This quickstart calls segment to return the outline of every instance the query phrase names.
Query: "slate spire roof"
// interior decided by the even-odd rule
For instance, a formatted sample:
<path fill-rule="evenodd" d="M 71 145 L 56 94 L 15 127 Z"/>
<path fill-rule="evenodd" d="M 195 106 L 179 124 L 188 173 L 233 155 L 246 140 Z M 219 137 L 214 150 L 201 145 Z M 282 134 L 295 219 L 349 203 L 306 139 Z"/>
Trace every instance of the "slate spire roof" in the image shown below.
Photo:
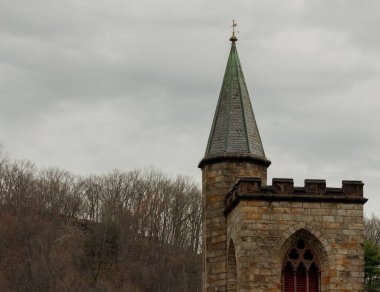
<path fill-rule="evenodd" d="M 211 130 L 204 158 L 202 161 L 220 157 L 229 157 L 250 158 L 269 166 L 270 162 L 266 157 L 253 111 L 249 95 L 236 47 L 237 36 L 233 35 L 230 39 L 232 43 L 223 81 Z"/>

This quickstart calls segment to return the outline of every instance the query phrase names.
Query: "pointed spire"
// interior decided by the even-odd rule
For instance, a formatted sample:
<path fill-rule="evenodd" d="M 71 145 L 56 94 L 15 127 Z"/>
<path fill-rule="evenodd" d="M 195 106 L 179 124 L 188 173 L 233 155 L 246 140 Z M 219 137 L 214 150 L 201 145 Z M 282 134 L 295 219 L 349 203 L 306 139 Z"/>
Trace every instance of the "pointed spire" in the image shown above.
<path fill-rule="evenodd" d="M 232 43 L 220 94 L 212 126 L 204 158 L 201 162 L 200 166 L 205 162 L 211 160 L 228 158 L 229 159 L 236 158 L 240 160 L 253 160 L 261 164 L 269 166 L 271 162 L 266 157 L 253 111 L 249 95 L 236 47 L 235 24 L 233 21 L 233 33 L 230 39 Z"/>

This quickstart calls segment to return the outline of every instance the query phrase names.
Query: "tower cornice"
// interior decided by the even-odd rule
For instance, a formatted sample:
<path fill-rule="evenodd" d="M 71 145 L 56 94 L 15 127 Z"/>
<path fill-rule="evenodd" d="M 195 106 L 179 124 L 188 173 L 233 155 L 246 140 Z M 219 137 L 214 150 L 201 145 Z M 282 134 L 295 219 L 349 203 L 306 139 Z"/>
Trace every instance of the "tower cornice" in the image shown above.
<path fill-rule="evenodd" d="M 199 163 L 198 166 L 199 168 L 203 168 L 205 165 L 223 162 L 249 162 L 267 167 L 269 167 L 271 163 L 271 161 L 265 158 L 248 154 L 243 154 L 239 155 L 233 154 L 224 154 L 224 155 L 204 157 Z"/>

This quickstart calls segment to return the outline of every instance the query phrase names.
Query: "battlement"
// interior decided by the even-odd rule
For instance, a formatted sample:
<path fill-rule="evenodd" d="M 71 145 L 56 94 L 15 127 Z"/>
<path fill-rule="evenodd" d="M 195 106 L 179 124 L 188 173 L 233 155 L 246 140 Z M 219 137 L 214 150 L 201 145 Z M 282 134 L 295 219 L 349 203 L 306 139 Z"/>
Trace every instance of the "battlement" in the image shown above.
<path fill-rule="evenodd" d="M 362 181 L 356 181 L 342 180 L 342 188 L 330 187 L 326 187 L 326 181 L 318 179 L 305 179 L 304 186 L 300 187 L 294 186 L 293 179 L 285 178 L 273 178 L 271 185 L 262 186 L 260 177 L 241 177 L 228 193 L 225 199 L 225 209 L 224 213 L 227 215 L 241 200 L 255 200 L 278 201 L 288 201 L 323 202 L 338 202 L 356 204 L 363 204 L 368 200 L 363 197 L 363 187 L 364 185 Z"/>

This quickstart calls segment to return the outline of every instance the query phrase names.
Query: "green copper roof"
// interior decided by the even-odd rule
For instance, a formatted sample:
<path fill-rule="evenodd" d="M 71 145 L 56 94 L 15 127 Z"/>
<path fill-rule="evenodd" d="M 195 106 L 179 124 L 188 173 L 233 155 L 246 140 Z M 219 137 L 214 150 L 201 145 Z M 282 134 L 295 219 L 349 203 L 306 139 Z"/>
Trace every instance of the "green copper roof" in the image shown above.
<path fill-rule="evenodd" d="M 259 132 L 253 111 L 248 91 L 235 44 L 236 39 L 231 38 L 232 44 L 229 56 L 220 94 L 209 138 L 204 159 L 221 156 L 245 156 L 265 161 L 271 163 L 266 159 Z"/>

